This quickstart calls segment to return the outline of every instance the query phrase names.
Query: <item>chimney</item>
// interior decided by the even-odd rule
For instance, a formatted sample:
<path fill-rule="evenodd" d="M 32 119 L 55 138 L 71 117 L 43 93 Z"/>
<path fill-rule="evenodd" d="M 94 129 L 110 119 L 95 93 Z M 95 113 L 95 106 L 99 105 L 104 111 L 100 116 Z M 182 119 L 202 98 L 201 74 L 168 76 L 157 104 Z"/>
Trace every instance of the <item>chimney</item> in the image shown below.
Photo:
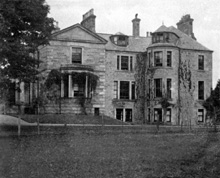
<path fill-rule="evenodd" d="M 183 16 L 179 22 L 177 23 L 177 27 L 178 29 L 192 38 L 196 40 L 196 39 L 193 32 L 193 20 L 195 20 L 191 18 L 189 14 L 188 14 L 184 16 Z"/>
<path fill-rule="evenodd" d="M 136 17 L 139 15 L 137 13 L 135 16 L 135 19 L 132 20 L 133 26 L 133 36 L 135 37 L 139 37 L 140 31 L 140 19 Z"/>
<path fill-rule="evenodd" d="M 148 30 L 146 33 L 146 37 L 150 37 L 150 32 Z"/>
<path fill-rule="evenodd" d="M 83 15 L 83 19 L 81 23 L 81 25 L 91 31 L 95 32 L 95 20 L 96 16 L 94 14 L 94 9 L 92 9 Z"/>

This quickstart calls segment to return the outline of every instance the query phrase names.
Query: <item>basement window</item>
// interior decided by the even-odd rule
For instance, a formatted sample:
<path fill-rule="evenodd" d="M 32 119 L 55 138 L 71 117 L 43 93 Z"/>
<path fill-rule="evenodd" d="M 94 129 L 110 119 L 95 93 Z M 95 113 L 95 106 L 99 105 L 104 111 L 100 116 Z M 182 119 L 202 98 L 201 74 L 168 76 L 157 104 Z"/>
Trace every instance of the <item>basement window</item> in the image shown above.
<path fill-rule="evenodd" d="M 167 108 L 166 118 L 166 122 L 171 122 L 171 108 Z"/>
<path fill-rule="evenodd" d="M 204 109 L 198 109 L 198 122 L 203 122 L 204 120 Z"/>
<path fill-rule="evenodd" d="M 127 108 L 123 109 L 121 108 L 116 108 L 116 119 L 119 120 L 127 122 L 132 122 L 132 109 Z"/>

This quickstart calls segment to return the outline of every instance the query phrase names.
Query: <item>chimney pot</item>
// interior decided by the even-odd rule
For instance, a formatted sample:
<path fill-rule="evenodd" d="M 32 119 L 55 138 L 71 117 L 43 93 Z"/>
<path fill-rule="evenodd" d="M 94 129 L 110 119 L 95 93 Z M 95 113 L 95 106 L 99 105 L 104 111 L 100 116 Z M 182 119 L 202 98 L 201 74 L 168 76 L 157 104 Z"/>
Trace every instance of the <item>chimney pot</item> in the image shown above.
<path fill-rule="evenodd" d="M 192 38 L 196 40 L 196 39 L 193 32 L 193 24 L 194 18 L 193 20 L 190 16 L 190 14 L 186 14 L 188 15 L 183 16 L 180 21 L 176 24 L 178 29 Z"/>
<path fill-rule="evenodd" d="M 94 9 L 92 9 L 90 10 L 83 15 L 83 19 L 81 23 L 82 26 L 94 32 L 95 32 L 95 20 L 96 16 L 94 14 Z"/>
<path fill-rule="evenodd" d="M 133 36 L 135 37 L 139 37 L 140 33 L 140 19 L 138 18 L 138 14 L 135 14 L 135 18 L 132 20 L 133 26 Z"/>

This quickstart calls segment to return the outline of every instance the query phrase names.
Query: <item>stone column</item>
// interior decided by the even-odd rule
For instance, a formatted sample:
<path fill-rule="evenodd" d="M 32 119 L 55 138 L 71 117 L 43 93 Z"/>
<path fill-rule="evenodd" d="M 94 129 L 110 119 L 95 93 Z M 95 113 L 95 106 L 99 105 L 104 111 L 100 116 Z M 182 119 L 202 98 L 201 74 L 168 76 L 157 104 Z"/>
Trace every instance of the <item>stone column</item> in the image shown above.
<path fill-rule="evenodd" d="M 132 98 L 132 81 L 129 81 L 129 100 L 133 99 Z"/>
<path fill-rule="evenodd" d="M 123 122 L 125 122 L 126 116 L 125 108 L 123 108 Z"/>
<path fill-rule="evenodd" d="M 60 85 L 61 89 L 61 98 L 65 97 L 64 96 L 64 82 L 62 77 L 61 80 L 61 87 Z"/>
<path fill-rule="evenodd" d="M 68 79 L 69 84 L 68 93 L 70 98 L 74 97 L 73 96 L 72 87 L 72 76 L 70 73 L 68 76 L 69 81 Z"/>
<path fill-rule="evenodd" d="M 21 91 L 19 94 L 20 98 L 20 102 L 25 102 L 25 95 L 24 86 L 24 82 L 23 82 L 19 83 L 19 84 Z"/>
<path fill-rule="evenodd" d="M 85 89 L 85 96 L 87 99 L 88 95 L 88 76 L 86 76 Z"/>
<path fill-rule="evenodd" d="M 30 92 L 29 90 L 30 94 L 30 103 L 32 103 L 33 95 L 33 91 L 32 93 L 33 89 L 33 84 L 34 83 L 30 82 Z"/>

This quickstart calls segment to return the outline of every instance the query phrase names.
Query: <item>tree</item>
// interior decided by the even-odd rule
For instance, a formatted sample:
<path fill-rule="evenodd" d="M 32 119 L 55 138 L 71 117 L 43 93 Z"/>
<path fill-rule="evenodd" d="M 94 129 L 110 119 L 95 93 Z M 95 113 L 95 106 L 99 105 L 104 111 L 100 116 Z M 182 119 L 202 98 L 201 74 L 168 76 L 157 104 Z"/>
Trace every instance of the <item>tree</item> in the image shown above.
<path fill-rule="evenodd" d="M 214 90 L 211 90 L 211 94 L 210 95 L 205 101 L 203 104 L 204 108 L 205 107 L 207 111 L 207 116 L 209 116 L 212 120 L 215 128 L 214 129 L 216 130 L 217 114 L 220 110 L 220 80 L 218 80 L 217 84 Z"/>
<path fill-rule="evenodd" d="M 29 54 L 36 54 L 38 46 L 47 44 L 51 33 L 55 29 L 54 24 L 54 18 L 48 18 L 47 15 L 49 11 L 49 5 L 45 4 L 45 0 L 1 0 L 0 5 L 0 24 L 1 28 L 0 33 L 0 62 L 2 73 L 10 78 L 23 80 L 28 79 L 33 76 L 37 73 L 36 66 L 39 62 L 34 56 Z"/>
<path fill-rule="evenodd" d="M 59 110 L 58 107 L 56 113 L 60 113 L 61 115 L 61 80 L 62 76 L 61 72 L 55 69 L 52 69 L 48 75 L 46 80 L 44 84 L 46 88 L 47 98 L 51 101 L 53 102 L 54 106 L 56 106 L 58 103 L 59 101 Z M 57 107 L 53 107 L 55 108 Z"/>
<path fill-rule="evenodd" d="M 19 82 L 35 80 L 36 75 L 38 74 L 37 65 L 39 64 L 39 60 L 35 56 L 38 52 L 38 47 L 41 45 L 45 45 L 49 43 L 49 39 L 52 32 L 55 28 L 54 23 L 54 19 L 47 17 L 49 10 L 49 6 L 45 2 L 45 0 L 1 0 L 0 3 L 0 72 L 2 77 L 6 80 L 17 79 Z"/>

